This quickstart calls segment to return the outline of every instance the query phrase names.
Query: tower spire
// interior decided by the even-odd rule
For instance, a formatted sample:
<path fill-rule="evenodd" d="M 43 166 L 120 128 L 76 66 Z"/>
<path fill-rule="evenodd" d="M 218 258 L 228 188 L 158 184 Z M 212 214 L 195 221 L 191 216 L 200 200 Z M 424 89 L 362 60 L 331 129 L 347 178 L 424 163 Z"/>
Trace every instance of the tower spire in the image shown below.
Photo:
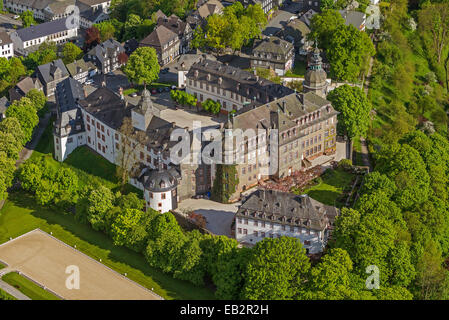
<path fill-rule="evenodd" d="M 157 157 L 158 155 L 158 171 L 161 172 L 163 171 L 163 168 L 162 153 L 160 148 L 158 151 Z"/>

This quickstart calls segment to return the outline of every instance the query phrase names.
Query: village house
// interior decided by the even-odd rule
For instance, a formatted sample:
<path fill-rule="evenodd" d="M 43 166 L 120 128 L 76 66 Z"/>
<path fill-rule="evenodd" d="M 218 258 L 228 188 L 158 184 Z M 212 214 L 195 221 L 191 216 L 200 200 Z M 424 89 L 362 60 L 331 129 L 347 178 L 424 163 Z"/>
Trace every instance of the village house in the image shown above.
<path fill-rule="evenodd" d="M 69 77 L 69 73 L 61 59 L 58 59 L 46 64 L 38 66 L 36 72 L 36 76 L 42 84 L 44 93 L 48 97 L 53 96 L 55 93 L 56 87 L 58 83 Z"/>
<path fill-rule="evenodd" d="M 156 51 L 158 58 L 159 64 L 163 66 L 171 62 L 180 55 L 180 42 L 179 35 L 163 25 L 157 25 L 155 29 L 146 37 L 140 42 L 139 47 L 153 47 Z"/>
<path fill-rule="evenodd" d="M 120 63 L 119 55 L 125 51 L 123 47 L 120 43 L 115 40 L 111 38 L 99 44 L 94 47 L 86 54 L 85 59 L 92 62 L 96 66 L 98 73 L 102 74 L 106 74 L 114 71 L 122 66 L 122 63 Z"/>
<path fill-rule="evenodd" d="M 32 89 L 36 89 L 42 91 L 43 91 L 43 85 L 39 79 L 40 78 L 34 77 L 26 77 L 21 80 L 13 87 L 9 89 L 8 94 L 9 92 L 10 101 L 12 102 L 16 100 L 20 100 L 23 97 Z"/>
<path fill-rule="evenodd" d="M 271 37 L 267 37 L 263 39 L 255 41 L 250 59 L 251 68 L 263 68 L 273 70 L 278 76 L 284 76 L 286 72 L 292 68 L 294 63 L 295 57 L 294 47 L 292 43 L 273 36 Z"/>
<path fill-rule="evenodd" d="M 80 83 L 84 83 L 90 78 L 96 74 L 97 70 L 97 68 L 92 62 L 88 61 L 87 62 L 82 59 L 75 61 L 72 63 L 66 65 L 66 67 L 71 77 L 80 82 Z"/>
<path fill-rule="evenodd" d="M 6 32 L 2 31 L 0 31 L 0 57 L 3 57 L 9 59 L 14 56 L 14 45 L 10 37 Z"/>
<path fill-rule="evenodd" d="M 157 25 L 162 25 L 173 32 L 177 34 L 179 38 L 179 54 L 184 54 L 188 52 L 190 48 L 190 42 L 193 35 L 193 31 L 188 23 L 185 22 L 175 15 L 171 15 L 170 17 L 165 16 L 161 11 L 157 20 Z"/>

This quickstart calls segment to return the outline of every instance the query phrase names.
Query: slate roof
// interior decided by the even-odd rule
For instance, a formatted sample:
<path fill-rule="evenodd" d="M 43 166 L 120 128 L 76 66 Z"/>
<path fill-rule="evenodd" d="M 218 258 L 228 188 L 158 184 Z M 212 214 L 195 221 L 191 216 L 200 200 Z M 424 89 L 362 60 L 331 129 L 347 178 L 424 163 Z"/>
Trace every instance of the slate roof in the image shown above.
<path fill-rule="evenodd" d="M 220 1 L 216 0 L 210 0 L 198 8 L 198 12 L 200 16 L 204 19 L 213 14 L 217 14 L 222 11 L 224 7 L 223 6 Z"/>
<path fill-rule="evenodd" d="M 356 29 L 360 30 L 360 29 L 364 22 L 366 17 L 366 14 L 362 12 L 353 10 L 339 10 L 340 13 L 345 20 L 345 25 L 353 25 Z"/>
<path fill-rule="evenodd" d="M 259 189 L 250 195 L 242 204 L 239 208 L 236 215 L 238 217 L 242 217 L 300 227 L 313 230 L 322 231 L 331 224 L 339 213 L 337 208 L 325 205 L 311 198 L 307 195 L 300 195 L 272 190 L 261 190 Z"/>
<path fill-rule="evenodd" d="M 68 71 L 65 66 L 61 59 L 58 59 L 43 65 L 38 66 L 38 70 L 37 71 L 39 74 L 42 80 L 47 84 L 50 82 L 63 78 L 69 75 Z M 59 71 L 60 72 L 60 76 L 58 76 Z"/>
<path fill-rule="evenodd" d="M 169 17 L 165 17 L 165 14 L 164 17 L 162 17 L 158 18 L 157 23 L 158 25 L 162 25 L 178 35 L 180 37 L 182 37 L 186 31 L 186 29 L 188 25 L 188 23 L 184 22 L 178 17 L 176 15 L 172 15 Z"/>
<path fill-rule="evenodd" d="M 309 27 L 310 29 L 311 20 L 314 15 L 318 13 L 312 9 L 309 9 L 309 10 L 299 17 L 299 20 L 305 23 L 307 27 Z"/>
<path fill-rule="evenodd" d="M 149 35 L 142 40 L 141 40 L 140 44 L 143 45 L 155 47 L 163 47 L 163 45 L 169 43 L 169 42 L 178 38 L 178 35 L 163 25 L 158 25 Z"/>
<path fill-rule="evenodd" d="M 19 37 L 22 41 L 27 41 L 42 37 L 48 36 L 48 35 L 64 31 L 70 30 L 76 28 L 68 28 L 66 24 L 67 17 L 61 19 L 55 20 L 36 25 L 30 27 L 17 30 L 16 32 Z"/>
<path fill-rule="evenodd" d="M 186 77 L 193 80 L 202 81 L 219 86 L 219 87 L 239 94 L 249 99 L 256 97 L 256 102 L 260 104 L 264 104 L 277 98 L 293 93 L 292 89 L 259 77 L 250 72 L 238 68 L 223 64 L 221 62 L 203 59 L 192 65 Z M 219 84 L 220 77 L 222 82 Z"/>
<path fill-rule="evenodd" d="M 19 100 L 24 96 L 32 89 L 34 88 L 40 90 L 44 87 L 43 86 L 41 82 L 38 78 L 25 77 L 9 90 L 9 96 L 11 101 L 18 100 Z"/>
<path fill-rule="evenodd" d="M 94 64 L 92 62 L 88 61 L 87 62 L 82 59 L 75 61 L 72 63 L 66 65 L 66 67 L 68 71 L 72 77 L 76 76 L 76 75 L 96 68 Z"/>
<path fill-rule="evenodd" d="M 84 123 L 81 111 L 78 107 L 78 102 L 84 98 L 84 92 L 82 84 L 70 77 L 57 84 L 55 93 L 57 116 L 55 123 L 55 132 L 60 136 L 73 135 L 84 131 Z"/>
<path fill-rule="evenodd" d="M 112 38 L 107 40 L 102 43 L 97 45 L 88 52 L 88 55 L 96 57 L 100 63 L 104 63 L 105 59 L 108 59 L 112 57 L 117 53 L 117 55 L 120 53 L 125 51 L 122 45 L 117 41 Z"/>
<path fill-rule="evenodd" d="M 259 53 L 269 53 L 273 55 L 280 55 L 282 59 L 278 61 L 283 61 L 293 49 L 293 45 L 289 42 L 281 39 L 277 37 L 272 36 L 261 40 L 255 41 L 253 49 L 253 55 L 257 57 Z M 267 60 L 276 60 L 276 57 L 273 57 Z"/>
<path fill-rule="evenodd" d="M 12 41 L 9 35 L 4 31 L 0 31 L 0 46 L 2 46 L 12 43 Z"/>
<path fill-rule="evenodd" d="M 285 96 L 266 104 L 259 106 L 254 105 L 249 105 L 237 111 L 236 115 L 231 120 L 234 129 L 259 129 L 276 128 L 280 131 L 284 131 L 290 128 L 298 127 L 296 120 L 304 116 L 327 106 L 327 109 L 323 111 L 322 116 L 314 121 L 323 121 L 323 119 L 329 118 L 338 114 L 328 101 L 312 92 L 304 93 L 295 93 Z M 300 125 L 299 130 L 314 124 L 310 121 L 306 124 Z M 296 137 L 291 138 L 296 140 Z"/>
<path fill-rule="evenodd" d="M 6 112 L 6 111 L 10 104 L 9 100 L 8 100 L 5 96 L 0 98 L 0 115 L 3 114 L 3 116 Z"/>

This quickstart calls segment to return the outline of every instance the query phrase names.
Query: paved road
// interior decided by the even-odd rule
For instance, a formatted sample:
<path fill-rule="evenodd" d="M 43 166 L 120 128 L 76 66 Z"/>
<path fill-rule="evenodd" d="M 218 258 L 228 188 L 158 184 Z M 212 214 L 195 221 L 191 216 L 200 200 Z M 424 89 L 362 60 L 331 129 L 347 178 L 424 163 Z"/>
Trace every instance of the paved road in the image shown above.
<path fill-rule="evenodd" d="M 366 141 L 365 139 L 361 137 L 360 139 L 361 145 L 361 154 L 363 163 L 365 166 L 369 166 L 370 173 L 372 171 L 373 171 L 369 158 L 369 152 Z"/>
<path fill-rule="evenodd" d="M 284 27 L 284 25 L 288 23 L 289 19 L 293 16 L 296 15 L 296 11 L 301 10 L 302 4 L 298 2 L 293 2 L 292 4 L 284 7 L 280 9 L 275 15 L 268 23 L 266 29 L 262 32 L 265 36 L 273 35 Z"/>
<path fill-rule="evenodd" d="M 31 141 L 27 143 L 23 149 L 21 151 L 19 155 L 19 158 L 16 163 L 16 167 L 18 167 L 24 162 L 31 156 L 48 124 L 50 119 L 50 113 L 46 113 L 44 117 L 40 119 L 38 126 L 34 133 Z"/>
<path fill-rule="evenodd" d="M 25 295 L 17 289 L 2 280 L 1 279 L 2 276 L 8 273 L 14 271 L 7 267 L 3 269 L 0 269 L 0 289 L 4 290 L 5 291 L 19 300 L 32 300 L 27 296 Z"/>

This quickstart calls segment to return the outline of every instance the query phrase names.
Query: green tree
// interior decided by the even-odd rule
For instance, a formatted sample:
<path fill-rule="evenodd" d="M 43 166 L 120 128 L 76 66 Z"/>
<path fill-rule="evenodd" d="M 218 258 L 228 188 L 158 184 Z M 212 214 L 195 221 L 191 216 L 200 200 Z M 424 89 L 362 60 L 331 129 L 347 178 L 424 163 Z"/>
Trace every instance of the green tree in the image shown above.
<path fill-rule="evenodd" d="M 36 163 L 30 162 L 25 162 L 20 168 L 18 175 L 21 185 L 23 189 L 31 192 L 35 192 L 39 186 L 42 178 L 42 171 L 40 167 Z"/>
<path fill-rule="evenodd" d="M 141 84 L 149 84 L 158 78 L 159 73 L 160 69 L 156 52 L 154 48 L 148 47 L 141 47 L 131 54 L 128 61 L 127 65 L 122 69 L 128 77 L 130 81 L 134 83 Z"/>
<path fill-rule="evenodd" d="M 351 139 L 366 135 L 369 125 L 370 120 L 369 115 L 371 108 L 371 104 L 361 89 L 357 87 L 352 87 L 348 85 L 343 85 L 333 90 L 328 94 L 327 99 L 332 102 L 333 107 L 341 113 L 338 116 L 338 126 L 341 131 Z"/>
<path fill-rule="evenodd" d="M 217 101 L 215 101 L 211 99 L 208 99 L 202 103 L 202 106 L 205 111 L 210 112 L 214 114 L 218 114 L 220 112 L 221 108 L 221 104 Z"/>
<path fill-rule="evenodd" d="M 260 299 L 265 300 L 285 300 L 297 298 L 301 287 L 306 279 L 306 276 L 310 268 L 310 262 L 299 239 L 287 237 L 282 237 L 278 239 L 266 238 L 256 244 L 249 259 L 245 274 L 245 284 L 242 293 L 242 298 L 245 299 L 255 300 Z"/>
<path fill-rule="evenodd" d="M 108 226 L 107 214 L 114 206 L 115 197 L 111 190 L 101 185 L 98 189 L 92 190 L 88 197 L 88 202 L 89 204 L 87 210 L 88 214 L 87 219 L 94 229 L 100 231 L 105 231 Z"/>
<path fill-rule="evenodd" d="M 330 44 L 333 34 L 339 26 L 343 26 L 345 23 L 345 21 L 339 12 L 335 10 L 324 10 L 322 13 L 314 15 L 311 20 L 311 31 L 308 36 L 309 40 L 317 40 L 320 47 L 324 49 L 329 48 Z"/>
<path fill-rule="evenodd" d="M 43 92 L 37 89 L 33 88 L 26 94 L 26 97 L 30 99 L 37 112 L 41 111 L 43 109 L 47 102 L 47 98 Z"/>
<path fill-rule="evenodd" d="M 103 42 L 111 38 L 113 38 L 116 32 L 116 28 L 114 26 L 112 22 L 108 21 L 104 21 L 98 24 L 94 24 L 94 26 L 98 29 L 100 34 L 100 38 L 101 42 Z"/>
<path fill-rule="evenodd" d="M 15 160 L 8 157 L 6 153 L 1 151 L 0 152 L 0 200 L 4 200 L 6 198 L 7 194 L 7 190 L 12 184 L 15 168 Z"/>
<path fill-rule="evenodd" d="M 115 245 L 120 246 L 128 245 L 129 241 L 130 235 L 133 231 L 139 224 L 142 218 L 143 214 L 142 210 L 132 209 L 125 209 L 120 211 L 116 217 L 111 227 L 112 240 L 113 239 Z"/>
<path fill-rule="evenodd" d="M 34 17 L 33 11 L 30 11 L 28 10 L 21 13 L 20 16 L 21 19 L 23 24 L 23 28 L 27 28 L 31 26 L 36 24 L 36 20 L 35 22 Z"/>
<path fill-rule="evenodd" d="M 65 64 L 69 64 L 81 58 L 83 54 L 83 52 L 79 47 L 74 44 L 70 42 L 67 42 L 64 46 L 62 50 L 62 59 Z"/>
<path fill-rule="evenodd" d="M 21 144 L 24 144 L 30 140 L 32 136 L 34 129 L 39 121 L 36 111 L 30 99 L 23 97 L 22 99 L 14 101 L 8 108 L 6 112 L 6 117 L 12 117 L 16 118 L 19 122 L 24 135 L 24 139 Z"/>
<path fill-rule="evenodd" d="M 21 128 L 20 122 L 16 118 L 12 117 L 4 119 L 0 122 L 0 132 L 11 134 L 14 136 L 15 141 L 16 141 L 21 144 L 24 140 L 24 134 Z"/>
<path fill-rule="evenodd" d="M 16 160 L 18 159 L 19 152 L 20 152 L 23 146 L 21 141 L 17 141 L 15 137 L 12 133 L 7 133 L 0 131 L 0 152 L 5 152 L 9 158 Z"/>

